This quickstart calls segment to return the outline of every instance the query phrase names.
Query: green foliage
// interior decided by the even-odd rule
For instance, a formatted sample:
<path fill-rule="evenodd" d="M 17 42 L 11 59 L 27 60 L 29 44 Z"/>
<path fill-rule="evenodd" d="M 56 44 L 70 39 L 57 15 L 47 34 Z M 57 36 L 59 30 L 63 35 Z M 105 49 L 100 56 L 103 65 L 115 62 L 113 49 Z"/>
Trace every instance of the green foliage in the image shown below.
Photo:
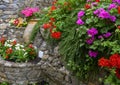
<path fill-rule="evenodd" d="M 9 83 L 5 82 L 1 82 L 0 85 L 9 85 Z"/>
<path fill-rule="evenodd" d="M 40 23 L 41 23 L 39 19 L 36 25 L 35 25 L 32 31 L 30 38 L 30 42 L 34 41 L 35 37 L 40 29 Z"/>
<path fill-rule="evenodd" d="M 0 38 L 0 53 L 1 55 L 0 56 L 4 59 L 9 61 L 20 62 L 27 62 L 36 58 L 37 55 L 36 50 L 33 46 L 32 44 L 26 45 L 22 45 L 17 43 L 16 40 L 7 40 L 4 38 Z"/>
<path fill-rule="evenodd" d="M 63 59 L 66 63 L 66 65 L 79 79 L 88 81 L 94 79 L 99 72 L 98 61 L 102 56 L 106 56 L 107 57 L 111 54 L 116 53 L 120 53 L 119 49 L 120 47 L 119 38 L 120 40 L 120 34 L 119 29 L 116 29 L 118 24 L 119 24 L 119 19 L 117 11 L 117 9 L 113 9 L 109 12 L 111 16 L 112 15 L 117 17 L 116 23 L 109 20 L 111 19 L 103 19 L 97 16 L 93 13 L 96 9 L 103 8 L 107 11 L 109 4 L 112 2 L 109 0 L 104 1 L 100 1 L 97 6 L 94 6 L 89 9 L 87 9 L 85 8 L 85 4 L 91 4 L 91 2 L 85 3 L 85 1 L 79 0 L 58 0 L 57 4 L 55 4 L 56 7 L 59 6 L 57 9 L 51 12 L 49 7 L 47 10 L 48 10 L 48 13 L 46 12 L 43 13 L 47 13 L 42 19 L 43 23 L 49 22 L 51 17 L 55 18 L 56 22 L 55 20 L 54 24 L 56 27 L 53 31 L 60 31 L 62 34 L 61 38 L 59 40 L 55 40 L 58 41 L 59 43 L 59 51 L 60 53 L 63 57 Z M 86 40 L 92 37 L 88 35 L 87 31 L 92 27 L 96 28 L 98 30 L 98 34 L 93 38 L 95 38 L 93 43 L 92 44 L 88 44 L 87 45 Z M 85 12 L 84 16 L 80 17 L 84 22 L 84 24 L 82 25 L 77 25 L 76 22 L 78 20 L 78 16 L 77 15 L 80 10 L 81 12 L 81 10 Z M 90 57 L 89 52 L 90 50 L 95 51 L 99 52 L 98 53 L 97 57 Z M 98 36 L 101 35 L 104 37 L 103 35 L 108 32 L 110 32 L 112 35 L 110 37 L 104 38 L 99 39 Z M 47 38 L 52 41 L 54 40 L 50 35 L 50 29 L 45 30 L 45 32 L 48 33 Z M 66 6 L 65 4 L 67 1 L 68 5 Z M 91 74 L 93 75 L 91 79 Z M 70 10 L 68 9 L 71 8 Z"/>
<path fill-rule="evenodd" d="M 111 69 L 110 72 L 110 74 L 109 75 L 105 77 L 104 82 L 105 85 L 119 85 L 120 84 L 120 80 L 116 77 L 115 73 L 115 69 Z"/>

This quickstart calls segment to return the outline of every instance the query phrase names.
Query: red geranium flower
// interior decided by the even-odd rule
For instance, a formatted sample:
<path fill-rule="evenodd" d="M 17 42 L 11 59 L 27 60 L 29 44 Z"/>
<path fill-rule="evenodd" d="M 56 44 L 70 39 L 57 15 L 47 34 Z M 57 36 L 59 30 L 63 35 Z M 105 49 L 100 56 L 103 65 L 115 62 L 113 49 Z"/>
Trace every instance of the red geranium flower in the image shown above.
<path fill-rule="evenodd" d="M 51 24 L 47 23 L 45 24 L 43 24 L 43 28 L 46 29 L 50 28 L 51 26 Z"/>
<path fill-rule="evenodd" d="M 55 22 L 55 18 L 51 18 L 49 19 L 53 22 Z"/>
<path fill-rule="evenodd" d="M 19 21 L 17 18 L 13 23 L 14 25 L 18 25 Z"/>
<path fill-rule="evenodd" d="M 112 67 L 117 67 L 117 62 L 119 58 L 119 55 L 117 54 L 112 54 L 114 55 L 110 56 L 110 63 Z"/>
<path fill-rule="evenodd" d="M 116 27 L 118 28 L 119 29 L 120 29 L 120 25 Z"/>
<path fill-rule="evenodd" d="M 116 67 L 120 69 L 120 56 L 117 61 L 117 66 Z"/>
<path fill-rule="evenodd" d="M 120 6 L 118 6 L 118 14 L 120 14 Z"/>
<path fill-rule="evenodd" d="M 98 65 L 102 67 L 110 67 L 110 65 L 109 60 L 104 58 L 105 57 L 100 58 L 98 61 Z"/>
<path fill-rule="evenodd" d="M 6 54 L 11 54 L 13 52 L 12 48 L 8 48 L 6 51 Z"/>
<path fill-rule="evenodd" d="M 89 4 L 85 4 L 85 8 L 87 9 L 91 8 L 91 5 Z"/>
<path fill-rule="evenodd" d="M 15 45 L 17 44 L 17 41 L 15 40 L 10 44 Z"/>
<path fill-rule="evenodd" d="M 117 68 L 115 71 L 117 73 L 115 73 L 117 78 L 120 79 L 120 69 Z"/>
<path fill-rule="evenodd" d="M 1 37 L 0 39 L 0 43 L 3 44 L 5 43 L 6 39 L 5 37 Z"/>
<path fill-rule="evenodd" d="M 95 2 L 100 2 L 100 0 L 96 0 Z"/>
<path fill-rule="evenodd" d="M 29 44 L 29 48 L 34 48 L 32 44 Z"/>
<path fill-rule="evenodd" d="M 56 10 L 56 7 L 55 6 L 51 6 L 50 10 L 52 11 Z"/>
<path fill-rule="evenodd" d="M 61 36 L 61 32 L 54 32 L 51 34 L 52 38 L 57 39 L 59 39 Z"/>

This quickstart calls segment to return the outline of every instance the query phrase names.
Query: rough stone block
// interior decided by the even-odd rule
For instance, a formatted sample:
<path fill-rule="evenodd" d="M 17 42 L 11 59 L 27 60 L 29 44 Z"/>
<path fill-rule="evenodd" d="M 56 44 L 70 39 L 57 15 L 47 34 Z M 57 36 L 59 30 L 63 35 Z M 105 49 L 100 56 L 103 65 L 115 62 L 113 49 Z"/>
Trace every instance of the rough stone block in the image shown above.
<path fill-rule="evenodd" d="M 25 29 L 23 36 L 24 42 L 29 43 L 30 41 L 31 34 L 33 30 L 35 25 L 36 25 L 37 22 L 35 21 L 30 21 L 28 24 L 28 25 Z"/>

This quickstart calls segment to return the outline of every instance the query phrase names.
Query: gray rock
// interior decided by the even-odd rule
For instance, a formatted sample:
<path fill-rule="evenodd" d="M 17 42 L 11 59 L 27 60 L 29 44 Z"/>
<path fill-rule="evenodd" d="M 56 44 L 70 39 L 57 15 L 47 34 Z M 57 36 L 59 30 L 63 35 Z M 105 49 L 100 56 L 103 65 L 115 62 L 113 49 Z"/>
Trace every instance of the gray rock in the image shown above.
<path fill-rule="evenodd" d="M 11 0 L 3 0 L 4 2 L 9 3 L 10 3 Z"/>
<path fill-rule="evenodd" d="M 3 10 L 0 10 L 0 17 L 3 13 Z"/>
<path fill-rule="evenodd" d="M 7 14 L 12 15 L 17 13 L 14 11 L 5 11 L 2 13 L 9 15 Z"/>
<path fill-rule="evenodd" d="M 1 10 L 8 8 L 4 5 L 0 5 L 0 9 L 3 9 Z"/>
<path fill-rule="evenodd" d="M 11 8 L 18 9 L 18 8 L 17 4 L 9 4 L 9 6 L 7 7 Z"/>

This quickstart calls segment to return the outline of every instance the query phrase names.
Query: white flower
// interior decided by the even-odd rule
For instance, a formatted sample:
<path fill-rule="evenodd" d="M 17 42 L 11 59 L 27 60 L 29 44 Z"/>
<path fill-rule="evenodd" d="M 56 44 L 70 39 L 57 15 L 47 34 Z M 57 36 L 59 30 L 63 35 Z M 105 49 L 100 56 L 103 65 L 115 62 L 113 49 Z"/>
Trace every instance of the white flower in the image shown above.
<path fill-rule="evenodd" d="M 28 54 L 26 51 L 24 54 L 24 56 Z"/>
<path fill-rule="evenodd" d="M 24 45 L 20 45 L 21 48 L 24 48 Z"/>
<path fill-rule="evenodd" d="M 15 47 L 16 50 L 20 50 L 20 47 L 18 46 Z"/>
<path fill-rule="evenodd" d="M 12 47 L 12 45 L 7 42 L 5 42 L 4 46 L 8 47 Z"/>

